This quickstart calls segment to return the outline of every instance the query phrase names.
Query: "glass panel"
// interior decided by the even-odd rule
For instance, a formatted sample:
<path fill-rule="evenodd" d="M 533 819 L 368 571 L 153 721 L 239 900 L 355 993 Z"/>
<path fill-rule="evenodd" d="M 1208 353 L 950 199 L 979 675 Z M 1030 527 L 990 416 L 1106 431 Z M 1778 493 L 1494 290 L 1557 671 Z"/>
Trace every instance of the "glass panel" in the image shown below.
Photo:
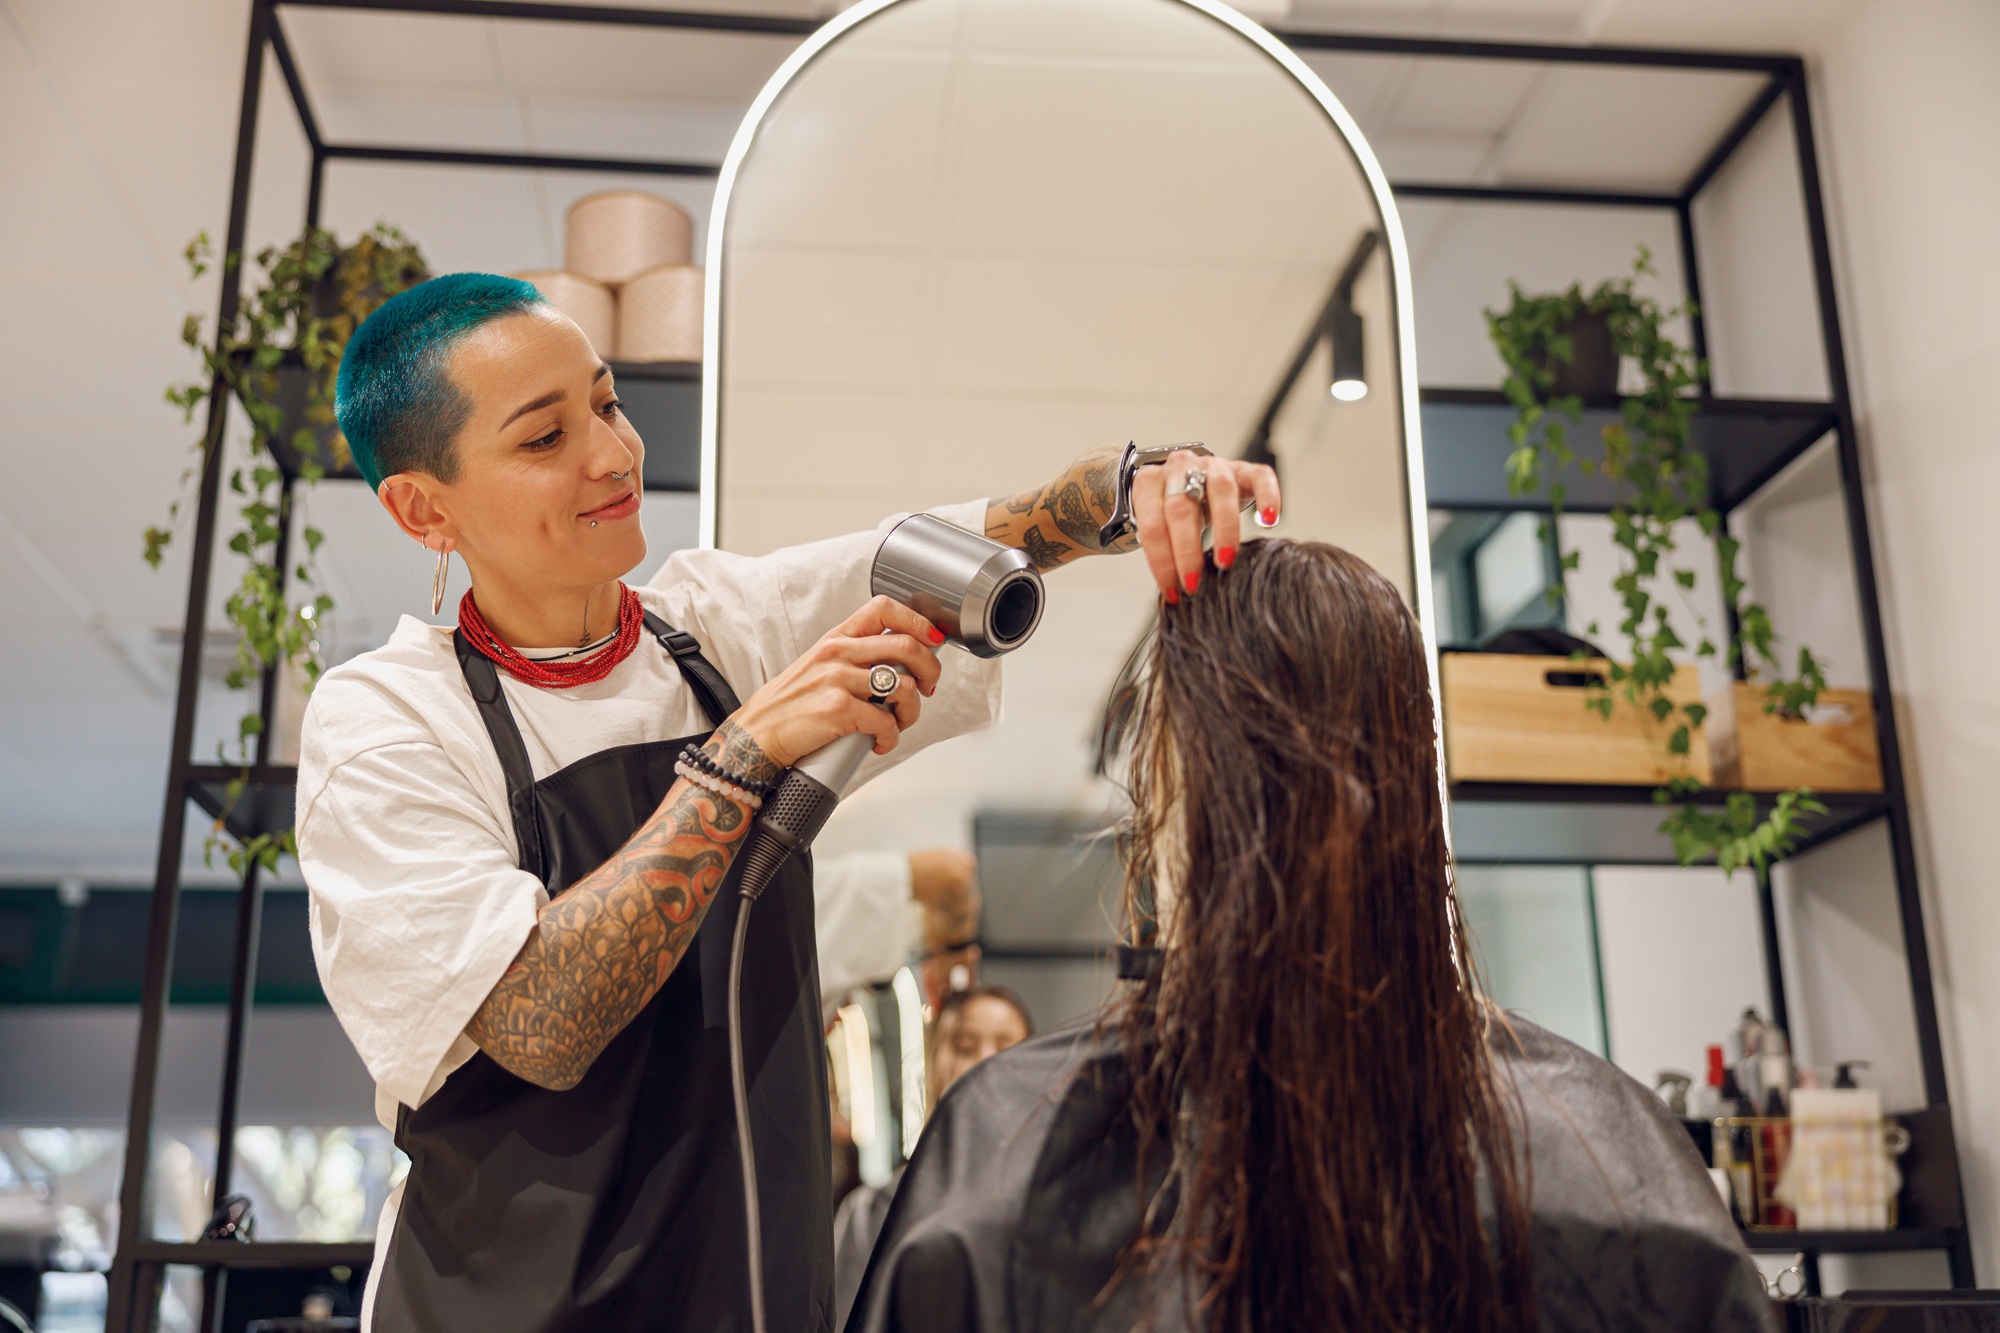
<path fill-rule="evenodd" d="M 1578 867 L 1462 865 L 1457 867 L 1458 896 L 1483 988 L 1498 1004 L 1601 1056 L 1607 1054 L 1597 943 L 1589 870 Z"/>

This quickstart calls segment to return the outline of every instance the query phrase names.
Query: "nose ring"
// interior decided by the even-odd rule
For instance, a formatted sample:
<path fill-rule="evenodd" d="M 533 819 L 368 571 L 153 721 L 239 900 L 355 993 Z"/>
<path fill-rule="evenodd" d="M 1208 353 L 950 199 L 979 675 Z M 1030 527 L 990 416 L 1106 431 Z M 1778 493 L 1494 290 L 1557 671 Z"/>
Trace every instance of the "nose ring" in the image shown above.
<path fill-rule="evenodd" d="M 633 470 L 628 468 L 625 472 L 613 472 L 609 474 L 610 480 L 621 482 L 630 478 Z"/>

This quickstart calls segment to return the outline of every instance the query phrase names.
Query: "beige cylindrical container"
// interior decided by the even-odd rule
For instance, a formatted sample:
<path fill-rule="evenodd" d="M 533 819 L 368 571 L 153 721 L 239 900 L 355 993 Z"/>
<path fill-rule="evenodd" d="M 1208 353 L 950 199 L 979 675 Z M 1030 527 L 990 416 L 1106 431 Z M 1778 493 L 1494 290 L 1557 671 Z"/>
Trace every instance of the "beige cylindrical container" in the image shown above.
<path fill-rule="evenodd" d="M 624 360 L 639 362 L 700 362 L 702 355 L 703 327 L 703 270 L 685 265 L 658 267 L 635 277 L 621 288 L 618 304 L 619 357 Z"/>
<path fill-rule="evenodd" d="M 685 211 L 668 199 L 641 191 L 623 190 L 592 194 L 574 202 L 567 213 L 565 268 L 617 288 L 648 270 L 692 262 L 693 221 Z"/>
<path fill-rule="evenodd" d="M 611 289 L 602 283 L 574 273 L 557 271 L 526 271 L 508 275 L 534 285 L 551 305 L 578 325 L 601 358 L 608 360 L 618 356 L 616 303 Z"/>

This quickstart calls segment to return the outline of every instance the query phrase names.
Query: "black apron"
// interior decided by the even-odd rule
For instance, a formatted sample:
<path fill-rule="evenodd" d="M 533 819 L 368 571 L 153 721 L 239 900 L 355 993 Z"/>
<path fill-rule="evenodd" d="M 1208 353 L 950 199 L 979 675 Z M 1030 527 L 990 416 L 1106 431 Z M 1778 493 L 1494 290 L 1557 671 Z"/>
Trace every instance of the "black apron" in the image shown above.
<path fill-rule="evenodd" d="M 384 1263 L 372 1320 L 377 1333 L 612 1333 L 624 1330 L 746 1330 L 750 1327 L 743 1195 L 733 1114 L 726 1020 L 728 961 L 739 898 L 730 875 L 685 956 L 655 997 L 603 1051 L 574 1089 L 558 1092 L 536 1087 L 478 1052 L 418 1109 L 402 1109 L 396 1140 L 412 1162 Z M 830 1329 L 832 1298 L 830 1134 L 809 861 L 794 857 L 755 907 L 743 972 L 743 1024 L 762 1213 L 766 1304 L 773 1333 Z M 536 783 L 494 665 L 455 635 L 460 665 L 504 768 L 522 868 L 540 877 L 552 898 L 602 864 L 652 815 L 674 782 L 677 753 L 707 735 L 605 749 Z M 737 698 L 695 642 L 648 613 L 645 627 L 671 655 L 713 724 L 737 710 Z"/>

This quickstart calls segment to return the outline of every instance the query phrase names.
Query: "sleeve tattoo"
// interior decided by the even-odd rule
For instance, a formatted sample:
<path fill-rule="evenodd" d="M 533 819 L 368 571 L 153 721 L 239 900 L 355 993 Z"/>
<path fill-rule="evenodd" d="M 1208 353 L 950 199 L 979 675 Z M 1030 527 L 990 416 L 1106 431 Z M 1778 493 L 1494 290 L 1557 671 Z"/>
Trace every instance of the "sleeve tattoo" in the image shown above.
<path fill-rule="evenodd" d="M 753 823 L 749 809 L 683 780 L 675 783 L 651 818 L 604 864 L 551 901 L 542 911 L 535 930 L 465 1030 L 481 1050 L 512 1073 L 539 1086 L 560 1090 L 575 1086 L 605 1047 L 646 1005 L 680 963 Z M 746 732 L 726 720 L 705 747 L 731 770 L 762 780 L 775 775 L 777 767 Z"/>
<path fill-rule="evenodd" d="M 1114 487 L 1119 452 L 1115 450 L 1087 454 L 1053 482 L 989 503 L 985 526 L 986 536 L 1023 550 L 1038 570 L 1046 571 L 1084 554 L 1123 552 L 1137 544 L 1128 538 L 1107 549 L 1098 542 L 1099 529 L 1109 518 L 1115 502 Z"/>

